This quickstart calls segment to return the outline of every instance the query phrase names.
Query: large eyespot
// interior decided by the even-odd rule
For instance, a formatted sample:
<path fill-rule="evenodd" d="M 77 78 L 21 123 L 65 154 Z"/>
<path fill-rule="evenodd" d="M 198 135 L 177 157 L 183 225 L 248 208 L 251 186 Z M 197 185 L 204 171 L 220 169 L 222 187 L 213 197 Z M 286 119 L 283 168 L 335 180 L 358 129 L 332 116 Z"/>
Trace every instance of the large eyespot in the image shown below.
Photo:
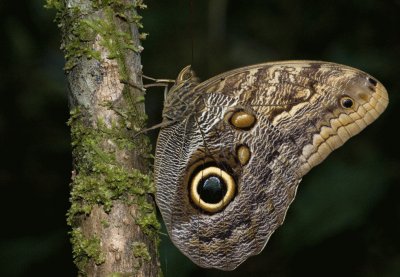
<path fill-rule="evenodd" d="M 354 103 L 353 99 L 347 96 L 345 96 L 340 99 L 340 103 L 342 107 L 348 109 L 353 107 Z"/>
<path fill-rule="evenodd" d="M 236 184 L 232 176 L 220 168 L 214 166 L 210 166 L 197 172 L 190 182 L 190 196 L 193 203 L 204 211 L 212 213 L 218 212 L 228 205 L 235 195 L 236 188 Z"/>

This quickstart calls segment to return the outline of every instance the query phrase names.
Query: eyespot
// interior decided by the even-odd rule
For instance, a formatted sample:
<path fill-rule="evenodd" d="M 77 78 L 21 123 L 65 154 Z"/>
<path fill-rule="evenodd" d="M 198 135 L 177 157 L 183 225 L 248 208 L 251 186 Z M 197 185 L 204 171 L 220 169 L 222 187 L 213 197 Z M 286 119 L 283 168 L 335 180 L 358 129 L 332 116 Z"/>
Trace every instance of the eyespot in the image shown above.
<path fill-rule="evenodd" d="M 232 176 L 220 168 L 214 166 L 210 166 L 197 172 L 190 182 L 190 197 L 193 203 L 204 211 L 212 213 L 218 212 L 228 205 L 234 197 L 236 189 L 236 184 Z"/>
<path fill-rule="evenodd" d="M 248 130 L 253 127 L 256 121 L 256 120 L 255 116 L 245 111 L 241 110 L 240 110 L 233 113 L 230 118 L 230 124 L 239 129 Z"/>
<path fill-rule="evenodd" d="M 347 96 L 345 96 L 341 98 L 340 103 L 342 107 L 348 109 L 353 107 L 354 103 L 353 99 Z"/>
<path fill-rule="evenodd" d="M 250 159 L 251 155 L 251 153 L 249 147 L 245 145 L 241 145 L 236 149 L 238 160 L 240 161 L 241 165 L 246 165 Z"/>

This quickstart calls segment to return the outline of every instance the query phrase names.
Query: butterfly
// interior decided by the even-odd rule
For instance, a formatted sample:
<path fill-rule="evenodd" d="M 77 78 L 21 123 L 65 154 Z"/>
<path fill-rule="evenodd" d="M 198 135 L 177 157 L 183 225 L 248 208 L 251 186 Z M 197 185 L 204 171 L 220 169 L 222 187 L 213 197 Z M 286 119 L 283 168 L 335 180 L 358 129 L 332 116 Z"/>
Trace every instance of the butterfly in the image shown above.
<path fill-rule="evenodd" d="M 162 127 L 157 141 L 154 176 L 156 187 L 156 201 L 172 241 L 183 253 L 199 266 L 224 270 L 233 270 L 248 258 L 261 252 L 276 229 L 282 224 L 302 178 L 312 168 L 323 161 L 328 155 L 375 120 L 385 109 L 388 104 L 388 94 L 383 85 L 370 75 L 354 68 L 333 63 L 314 61 L 283 61 L 252 65 L 223 73 L 203 82 L 199 81 L 189 66 L 182 70 L 167 95 L 164 103 Z"/>

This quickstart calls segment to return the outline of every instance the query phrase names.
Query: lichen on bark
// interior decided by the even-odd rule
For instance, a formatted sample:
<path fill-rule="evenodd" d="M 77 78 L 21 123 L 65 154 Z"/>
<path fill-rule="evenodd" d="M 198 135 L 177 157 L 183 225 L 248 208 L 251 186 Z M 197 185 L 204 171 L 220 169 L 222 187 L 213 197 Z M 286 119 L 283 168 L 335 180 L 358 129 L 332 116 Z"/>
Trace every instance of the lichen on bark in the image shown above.
<path fill-rule="evenodd" d="M 62 49 L 65 55 L 66 63 L 65 67 L 70 89 L 71 116 L 68 124 L 71 128 L 73 163 L 71 190 L 71 207 L 67 215 L 67 222 L 72 227 L 71 236 L 74 260 L 81 275 L 98 276 L 156 276 L 160 273 L 157 252 L 159 224 L 157 220 L 153 201 L 151 196 L 154 192 L 154 186 L 148 171 L 151 155 L 149 139 L 143 135 L 132 137 L 147 124 L 143 101 L 145 92 L 142 88 L 140 54 L 143 49 L 139 40 L 144 34 L 140 35 L 138 29 L 142 27 L 136 8 L 145 8 L 143 1 L 123 0 L 47 0 L 47 7 L 56 9 L 56 19 L 62 32 Z"/>

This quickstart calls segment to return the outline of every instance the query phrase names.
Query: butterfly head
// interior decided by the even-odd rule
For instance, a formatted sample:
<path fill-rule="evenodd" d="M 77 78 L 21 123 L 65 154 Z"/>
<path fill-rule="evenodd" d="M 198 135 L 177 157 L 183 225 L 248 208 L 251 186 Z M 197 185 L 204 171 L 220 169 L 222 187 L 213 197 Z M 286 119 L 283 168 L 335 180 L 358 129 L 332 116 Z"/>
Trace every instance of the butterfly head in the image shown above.
<path fill-rule="evenodd" d="M 179 84 L 185 82 L 191 82 L 198 83 L 199 81 L 199 80 L 192 68 L 191 65 L 188 65 L 181 70 L 176 79 L 175 84 Z"/>
<path fill-rule="evenodd" d="M 190 65 L 183 68 L 176 79 L 174 84 L 168 92 L 165 99 L 163 113 L 163 118 L 170 122 L 174 121 L 178 121 L 185 117 L 189 114 L 193 112 L 193 100 L 196 96 L 193 95 L 193 88 L 200 82 Z"/>

